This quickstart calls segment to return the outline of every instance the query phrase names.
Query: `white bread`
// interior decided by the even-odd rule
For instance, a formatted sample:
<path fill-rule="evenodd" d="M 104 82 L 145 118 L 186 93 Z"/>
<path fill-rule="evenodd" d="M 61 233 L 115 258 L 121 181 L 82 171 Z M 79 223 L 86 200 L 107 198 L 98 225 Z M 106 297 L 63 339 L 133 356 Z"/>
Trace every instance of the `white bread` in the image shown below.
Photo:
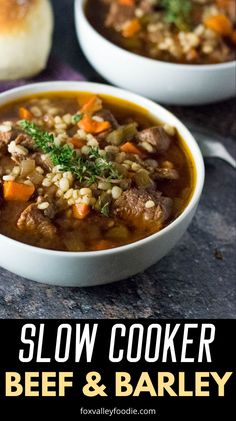
<path fill-rule="evenodd" d="M 53 25 L 53 15 L 51 6 L 49 0 L 0 0 L 0 80 L 9 80 L 34 76 L 46 67 L 47 60 L 51 49 Z"/>

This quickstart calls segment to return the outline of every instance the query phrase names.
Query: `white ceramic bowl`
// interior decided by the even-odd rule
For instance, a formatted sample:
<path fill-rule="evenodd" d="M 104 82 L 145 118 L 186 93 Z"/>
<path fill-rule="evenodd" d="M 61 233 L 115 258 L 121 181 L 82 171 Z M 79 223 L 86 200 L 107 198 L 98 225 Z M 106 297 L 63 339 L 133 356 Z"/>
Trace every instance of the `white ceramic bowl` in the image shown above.
<path fill-rule="evenodd" d="M 75 0 L 75 14 L 76 28 L 79 41 L 85 55 L 94 68 L 106 79 L 113 84 L 165 104 L 186 105 L 194 105 L 212 103 L 232 97 L 236 94 L 236 61 L 221 64 L 209 65 L 186 65 L 169 63 L 143 57 L 125 50 L 108 41 L 95 30 L 88 21 L 84 12 L 84 5 L 86 0 Z"/>
<path fill-rule="evenodd" d="M 40 93 L 55 92 L 77 92 L 89 92 L 99 94 L 106 94 L 132 102 L 146 109 L 154 116 L 166 123 L 176 127 L 187 145 L 195 163 L 196 169 L 196 183 L 192 197 L 184 212 L 173 222 L 160 232 L 132 244 L 108 250 L 91 252 L 65 252 L 46 250 L 20 243 L 0 234 L 0 265 L 5 268 L 21 276 L 43 283 L 67 286 L 89 286 L 108 283 L 123 279 L 138 273 L 155 263 L 168 253 L 186 231 L 195 213 L 202 191 L 204 180 L 204 165 L 202 156 L 196 141 L 184 125 L 172 114 L 160 106 L 146 99 L 129 92 L 109 86 L 84 82 L 50 82 L 29 85 L 11 90 L 0 94 L 0 107 L 4 104 L 28 95 Z"/>

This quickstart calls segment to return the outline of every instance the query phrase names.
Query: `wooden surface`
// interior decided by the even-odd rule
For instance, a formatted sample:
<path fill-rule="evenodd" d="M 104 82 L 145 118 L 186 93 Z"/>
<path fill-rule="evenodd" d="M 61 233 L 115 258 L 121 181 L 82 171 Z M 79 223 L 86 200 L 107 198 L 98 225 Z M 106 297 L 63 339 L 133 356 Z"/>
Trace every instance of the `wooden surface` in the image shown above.
<path fill-rule="evenodd" d="M 236 186 L 235 171 L 222 161 L 212 159 L 206 161 L 206 181 L 203 196 L 196 216 L 191 226 L 177 247 L 159 263 L 133 278 L 108 286 L 85 289 L 51 287 L 34 283 L 0 269 L 0 318 L 131 318 L 236 318 L 236 251 L 235 247 L 236 231 L 235 217 L 236 213 Z M 236 156 L 235 140 L 236 134 L 236 112 L 235 99 L 223 103 L 201 107 L 169 107 L 179 117 L 190 123 L 206 127 L 214 134 L 221 134 L 224 138 L 224 143 L 232 154 Z M 54 45 L 54 52 L 84 74 L 89 81 L 102 81 L 85 59 L 76 40 L 73 22 L 73 0 L 55 0 L 56 26 Z"/>

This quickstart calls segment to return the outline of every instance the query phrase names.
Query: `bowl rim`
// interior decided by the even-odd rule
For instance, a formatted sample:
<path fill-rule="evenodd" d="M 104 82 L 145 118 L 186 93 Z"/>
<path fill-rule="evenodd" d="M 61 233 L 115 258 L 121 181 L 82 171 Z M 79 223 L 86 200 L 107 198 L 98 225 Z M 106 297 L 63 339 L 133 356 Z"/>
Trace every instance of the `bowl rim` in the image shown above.
<path fill-rule="evenodd" d="M 87 0 L 75 0 L 74 8 L 75 10 L 75 16 L 76 20 L 81 17 L 85 23 L 94 34 L 108 46 L 117 50 L 117 53 L 123 53 L 128 57 L 126 58 L 143 60 L 152 65 L 156 65 L 164 67 L 172 67 L 173 69 L 184 70 L 206 71 L 209 70 L 217 71 L 224 70 L 229 68 L 236 67 L 236 60 L 232 60 L 228 62 L 219 63 L 213 64 L 195 64 L 173 63 L 171 62 L 158 60 L 153 58 L 140 55 L 127 50 L 117 45 L 109 40 L 103 36 L 92 26 L 87 18 L 85 11 L 84 5 Z"/>
<path fill-rule="evenodd" d="M 163 123 L 168 116 L 173 122 L 173 124 L 181 133 L 183 140 L 187 145 L 192 157 L 195 167 L 196 178 L 194 190 L 188 204 L 184 210 L 177 218 L 164 228 L 158 232 L 144 238 L 128 244 L 114 248 L 96 251 L 71 252 L 67 251 L 61 251 L 46 249 L 35 246 L 29 245 L 1 234 L 0 235 L 0 240 L 3 238 L 5 242 L 15 245 L 26 250 L 36 252 L 42 255 L 62 256 L 73 257 L 83 257 L 88 258 L 94 256 L 110 255 L 110 254 L 127 252 L 132 249 L 144 246 L 146 243 L 154 241 L 168 233 L 184 220 L 198 204 L 203 189 L 205 177 L 205 170 L 203 158 L 199 147 L 194 137 L 187 128 L 175 115 L 165 108 L 155 102 L 127 90 L 104 84 L 80 81 L 54 81 L 50 82 L 42 82 L 29 84 L 8 90 L 0 93 L 0 107 L 12 101 L 29 96 L 28 95 L 58 92 L 88 92 L 117 97 L 134 103 L 150 111 L 150 113 L 157 117 L 160 112 L 164 114 L 164 119 L 159 118 Z"/>

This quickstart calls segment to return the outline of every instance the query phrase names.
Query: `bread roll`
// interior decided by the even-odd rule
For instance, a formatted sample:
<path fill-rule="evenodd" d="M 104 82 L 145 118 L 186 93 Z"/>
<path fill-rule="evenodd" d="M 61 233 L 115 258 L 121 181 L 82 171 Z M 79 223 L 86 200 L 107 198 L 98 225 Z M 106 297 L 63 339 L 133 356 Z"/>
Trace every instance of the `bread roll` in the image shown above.
<path fill-rule="evenodd" d="M 49 0 L 0 0 L 0 80 L 9 80 L 29 77 L 37 74 L 45 68 L 51 47 L 53 24 L 53 15 L 51 6 Z"/>

